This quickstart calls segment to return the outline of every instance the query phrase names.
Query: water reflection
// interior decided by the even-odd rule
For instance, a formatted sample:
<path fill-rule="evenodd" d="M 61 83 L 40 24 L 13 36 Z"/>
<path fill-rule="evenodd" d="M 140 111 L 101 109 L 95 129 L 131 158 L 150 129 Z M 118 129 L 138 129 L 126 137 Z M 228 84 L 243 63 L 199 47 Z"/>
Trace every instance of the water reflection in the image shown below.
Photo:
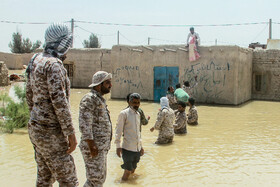
<path fill-rule="evenodd" d="M 280 102 L 253 101 L 238 107 L 218 106 L 198 106 L 199 118 L 199 126 L 188 126 L 188 135 L 175 136 L 173 145 L 159 146 L 154 144 L 157 137 L 157 132 L 152 133 L 148 130 L 155 122 L 158 109 L 160 107 L 158 103 L 142 102 L 141 107 L 144 111 L 146 115 L 150 115 L 151 119 L 148 125 L 142 128 L 142 136 L 145 155 L 142 157 L 135 174 L 129 182 L 121 183 L 120 180 L 123 172 L 120 167 L 122 160 L 115 155 L 115 145 L 113 144 L 108 156 L 108 173 L 106 182 L 104 186 L 118 186 L 122 187 L 131 186 L 240 186 L 278 186 L 280 183 L 280 168 L 279 159 L 280 155 L 279 144 L 280 144 L 279 125 L 280 117 L 278 113 L 280 106 Z M 34 155 L 32 147 L 25 129 L 22 129 L 13 134 L 0 134 L 0 186 L 21 186 L 25 187 L 34 186 L 36 178 L 36 165 L 33 156 Z M 78 130 L 78 109 L 79 103 L 83 95 L 89 91 L 84 89 L 72 89 L 71 102 L 72 111 L 77 137 L 80 138 L 80 134 Z M 109 99 L 107 103 L 111 113 L 111 117 L 114 129 L 119 112 L 127 106 L 126 100 L 111 100 Z M 77 149 L 73 154 L 81 187 L 85 181 L 85 172 L 84 165 L 80 151 Z"/>

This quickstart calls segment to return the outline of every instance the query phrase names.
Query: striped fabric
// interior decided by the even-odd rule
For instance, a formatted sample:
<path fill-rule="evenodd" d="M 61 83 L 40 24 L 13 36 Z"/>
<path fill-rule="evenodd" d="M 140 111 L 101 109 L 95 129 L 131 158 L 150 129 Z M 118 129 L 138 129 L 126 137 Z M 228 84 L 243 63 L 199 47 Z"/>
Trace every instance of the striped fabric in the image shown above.
<path fill-rule="evenodd" d="M 46 52 L 56 57 L 60 57 L 66 54 L 71 46 L 72 42 L 72 34 L 68 27 L 66 25 L 59 23 L 54 23 L 48 27 L 45 33 L 45 40 L 46 44 L 45 51 Z"/>

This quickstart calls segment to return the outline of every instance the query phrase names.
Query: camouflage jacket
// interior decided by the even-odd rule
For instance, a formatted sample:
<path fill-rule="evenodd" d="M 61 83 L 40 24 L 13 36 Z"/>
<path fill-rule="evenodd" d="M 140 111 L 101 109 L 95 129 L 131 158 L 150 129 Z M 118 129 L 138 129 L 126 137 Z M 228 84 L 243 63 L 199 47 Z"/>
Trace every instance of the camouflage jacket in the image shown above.
<path fill-rule="evenodd" d="M 154 128 L 157 130 L 159 130 L 159 137 L 169 137 L 174 136 L 174 129 L 173 124 L 175 116 L 174 111 L 170 108 L 164 108 L 158 112 L 157 119 Z"/>
<path fill-rule="evenodd" d="M 176 100 L 174 94 L 174 93 L 167 92 L 166 98 L 167 96 L 169 103 L 170 106 L 174 104 L 176 104 Z"/>
<path fill-rule="evenodd" d="M 87 145 L 84 140 L 93 140 L 97 146 L 99 150 L 110 150 L 110 144 L 112 137 L 112 126 L 110 118 L 109 111 L 106 104 L 106 100 L 102 96 L 100 93 L 92 89 L 91 92 L 87 93 L 82 99 L 80 103 L 79 114 L 79 127 L 81 134 L 81 146 Z"/>
<path fill-rule="evenodd" d="M 198 115 L 196 106 L 192 106 L 189 110 L 187 123 L 190 124 L 197 125 L 198 123 Z"/>
<path fill-rule="evenodd" d="M 34 122 L 41 125 L 45 127 L 55 127 L 60 128 L 65 136 L 69 135 L 74 134 L 74 129 L 71 116 L 69 100 L 70 94 L 70 81 L 67 75 L 67 72 L 63 65 L 62 61 L 48 54 L 44 53 L 39 53 L 34 60 L 35 54 L 29 64 L 28 70 L 30 71 L 29 75 L 27 79 L 26 88 L 26 97 L 30 112 L 30 122 Z"/>
<path fill-rule="evenodd" d="M 176 115 L 175 119 L 174 130 L 175 133 L 186 132 L 186 125 L 187 121 L 186 114 L 185 112 L 179 112 L 177 109 L 175 112 L 175 117 Z"/>

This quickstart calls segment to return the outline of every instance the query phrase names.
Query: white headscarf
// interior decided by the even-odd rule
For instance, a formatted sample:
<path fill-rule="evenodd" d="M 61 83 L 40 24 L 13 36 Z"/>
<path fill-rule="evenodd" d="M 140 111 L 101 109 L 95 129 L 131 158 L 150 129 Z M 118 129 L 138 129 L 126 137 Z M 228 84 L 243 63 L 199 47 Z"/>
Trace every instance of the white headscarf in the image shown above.
<path fill-rule="evenodd" d="M 64 24 L 58 23 L 54 23 L 48 27 L 45 33 L 45 40 L 46 44 L 45 51 L 46 52 L 56 57 L 60 57 L 67 53 L 71 46 L 72 42 L 72 34 L 68 27 Z"/>
<path fill-rule="evenodd" d="M 165 108 L 168 109 L 169 109 L 169 102 L 167 97 L 161 97 L 160 100 L 161 110 Z"/>

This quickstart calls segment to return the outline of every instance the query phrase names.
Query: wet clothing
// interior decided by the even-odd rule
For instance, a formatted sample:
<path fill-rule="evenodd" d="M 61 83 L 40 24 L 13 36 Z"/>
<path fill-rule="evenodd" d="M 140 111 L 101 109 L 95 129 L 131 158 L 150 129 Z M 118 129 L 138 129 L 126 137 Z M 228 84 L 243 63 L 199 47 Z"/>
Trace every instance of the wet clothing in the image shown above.
<path fill-rule="evenodd" d="M 30 122 L 28 125 L 28 130 L 29 136 L 34 148 L 35 152 L 35 160 L 37 164 L 37 179 L 36 186 L 39 187 L 44 186 L 51 187 L 53 183 L 57 180 L 60 186 L 69 186 L 73 187 L 78 186 L 78 180 L 76 174 L 76 170 L 74 160 L 72 156 L 66 153 L 68 149 L 68 142 L 66 138 L 61 131 L 61 128 L 55 127 L 46 127 L 36 123 Z"/>
<path fill-rule="evenodd" d="M 197 125 L 198 123 L 198 115 L 196 106 L 193 105 L 189 110 L 188 116 L 187 123 L 191 125 Z"/>
<path fill-rule="evenodd" d="M 125 163 L 121 165 L 122 169 L 124 169 L 130 171 L 135 170 L 137 168 L 137 164 L 140 160 L 141 153 L 140 152 L 136 152 L 125 150 L 127 149 L 122 149 L 122 157 L 124 162 Z"/>
<path fill-rule="evenodd" d="M 177 101 L 181 101 L 187 103 L 189 98 L 188 92 L 187 94 L 182 88 L 177 88 L 174 93 L 174 95 Z"/>
<path fill-rule="evenodd" d="M 107 165 L 107 154 L 109 150 L 112 136 L 112 126 L 108 109 L 107 108 L 106 101 L 99 92 L 98 92 L 93 89 L 83 97 L 80 103 L 79 114 L 79 127 L 81 134 L 81 140 L 79 146 L 82 153 L 85 164 L 87 180 L 84 186 L 98 186 L 102 186 L 105 181 L 106 177 Z M 98 155 L 92 159 L 89 148 L 86 140 L 94 140 L 98 150 Z"/>
<path fill-rule="evenodd" d="M 85 165 L 86 171 L 86 177 L 87 179 L 83 187 L 102 187 L 105 182 L 107 174 L 107 158 L 108 150 L 98 150 L 98 154 L 96 157 L 92 158 L 88 146 L 84 140 L 80 145 L 80 150 L 81 150 Z"/>
<path fill-rule="evenodd" d="M 139 152 L 141 150 L 142 146 L 141 138 L 140 125 L 140 115 L 138 111 L 136 111 L 130 107 L 126 108 L 127 109 L 122 110 L 118 117 L 115 133 L 115 143 L 117 148 L 121 148 L 125 149 L 129 151 Z M 121 138 L 123 135 L 123 141 L 121 146 Z"/>
<path fill-rule="evenodd" d="M 167 92 L 166 98 L 167 96 L 168 99 L 170 108 L 174 110 L 176 110 L 178 107 L 177 102 L 175 98 L 174 93 Z"/>
<path fill-rule="evenodd" d="M 68 143 L 67 136 L 75 134 L 71 116 L 69 100 L 70 94 L 70 82 L 66 70 L 63 65 L 62 61 L 46 53 L 40 53 L 33 56 L 29 64 L 29 71 L 26 86 L 26 98 L 30 113 L 30 118 L 28 126 L 28 131 L 30 139 L 35 151 L 35 159 L 37 163 L 37 186 L 51 186 L 56 179 L 61 186 L 78 186 L 78 182 L 73 157 L 65 152 L 68 150 Z"/>
<path fill-rule="evenodd" d="M 177 109 L 175 112 L 175 117 L 174 132 L 176 134 L 183 134 L 187 133 L 187 126 L 186 128 L 187 120 L 185 111 L 183 112 L 179 112 Z"/>
<path fill-rule="evenodd" d="M 118 120 L 116 126 L 115 139 L 115 143 L 117 148 L 122 148 L 122 154 L 123 162 L 124 162 L 121 166 L 123 169 L 131 171 L 137 168 L 137 164 L 140 160 L 140 152 L 142 148 L 140 125 L 140 116 L 139 112 L 130 107 L 129 107 L 125 109 L 119 114 Z M 121 138 L 123 135 L 123 141 L 121 146 Z"/>
<path fill-rule="evenodd" d="M 163 109 L 159 111 L 156 122 L 154 126 L 155 129 L 160 131 L 159 132 L 158 139 L 157 138 L 156 144 L 161 144 L 170 143 L 173 141 L 174 133 L 174 129 L 173 124 L 175 116 L 174 111 L 170 108 L 163 108 Z"/>

